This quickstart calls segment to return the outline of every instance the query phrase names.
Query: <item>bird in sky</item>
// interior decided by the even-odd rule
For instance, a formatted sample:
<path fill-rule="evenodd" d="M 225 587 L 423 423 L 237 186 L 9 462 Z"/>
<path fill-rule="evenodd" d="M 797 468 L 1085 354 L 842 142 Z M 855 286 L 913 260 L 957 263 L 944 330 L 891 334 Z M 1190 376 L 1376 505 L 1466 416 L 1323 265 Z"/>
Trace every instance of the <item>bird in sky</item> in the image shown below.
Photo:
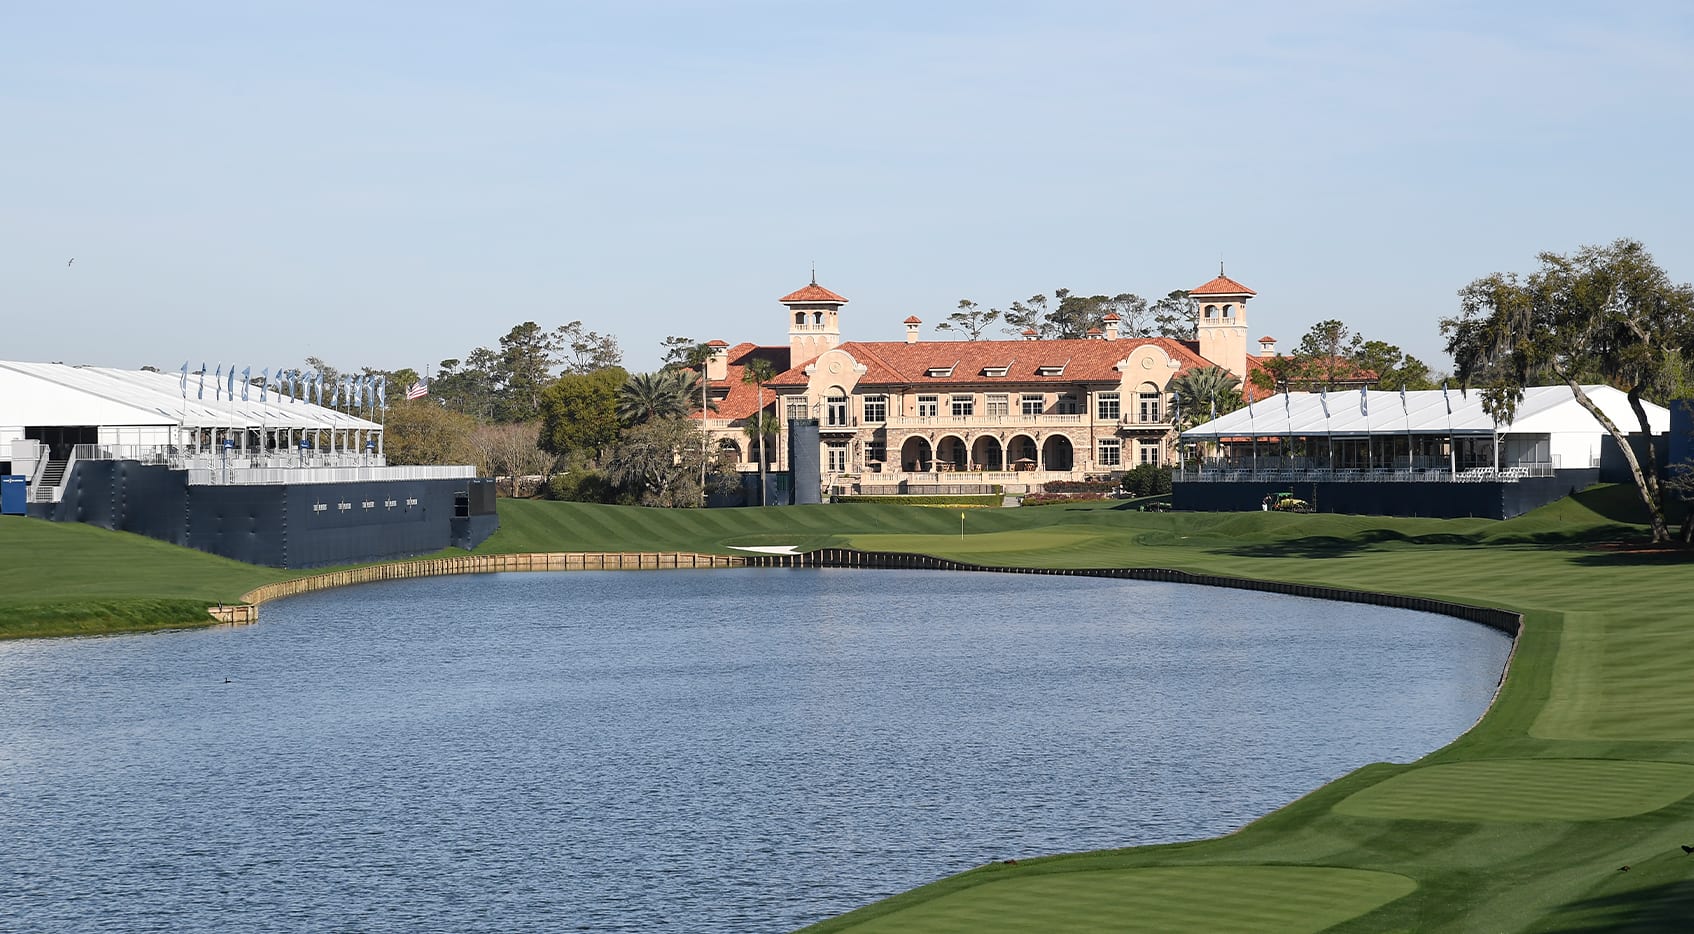
<path fill-rule="evenodd" d="M 73 257 L 67 261 L 67 267 L 68 267 L 74 263 L 75 258 Z"/>

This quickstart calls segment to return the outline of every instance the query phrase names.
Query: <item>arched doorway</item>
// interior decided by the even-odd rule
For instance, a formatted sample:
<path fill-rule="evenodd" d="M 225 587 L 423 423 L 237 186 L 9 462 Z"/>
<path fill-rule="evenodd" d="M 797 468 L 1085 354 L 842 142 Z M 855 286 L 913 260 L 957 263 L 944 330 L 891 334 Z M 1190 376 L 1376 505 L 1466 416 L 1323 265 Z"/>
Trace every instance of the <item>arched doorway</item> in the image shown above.
<path fill-rule="evenodd" d="M 719 465 L 732 467 L 741 463 L 742 459 L 742 452 L 737 442 L 733 439 L 725 438 L 719 440 L 717 461 Z"/>
<path fill-rule="evenodd" d="M 1034 438 L 1028 435 L 1013 435 L 1008 444 L 1008 449 L 1011 469 L 1019 471 L 1032 471 L 1039 468 L 1039 448 Z"/>
<path fill-rule="evenodd" d="M 1061 434 L 1055 434 L 1046 439 L 1042 447 L 1042 469 L 1049 471 L 1068 471 L 1074 468 L 1074 451 L 1070 438 Z"/>
<path fill-rule="evenodd" d="M 903 469 L 909 472 L 925 472 L 931 469 L 933 462 L 933 456 L 930 442 L 924 436 L 911 436 L 903 442 L 900 453 L 900 462 Z"/>
<path fill-rule="evenodd" d="M 968 465 L 968 449 L 963 439 L 953 435 L 945 435 L 938 442 L 936 448 L 937 469 L 950 469 L 960 471 L 965 470 Z"/>
<path fill-rule="evenodd" d="M 997 437 L 990 435 L 985 435 L 977 439 L 972 447 L 971 459 L 979 468 L 989 471 L 1000 471 L 1004 469 L 1004 461 L 1002 445 Z"/>

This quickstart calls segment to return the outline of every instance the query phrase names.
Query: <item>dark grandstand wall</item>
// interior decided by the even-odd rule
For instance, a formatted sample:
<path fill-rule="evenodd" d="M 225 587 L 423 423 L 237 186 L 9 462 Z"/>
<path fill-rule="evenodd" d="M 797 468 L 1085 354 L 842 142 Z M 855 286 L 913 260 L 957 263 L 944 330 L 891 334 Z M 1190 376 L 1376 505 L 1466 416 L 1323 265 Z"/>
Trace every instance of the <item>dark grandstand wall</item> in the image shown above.
<path fill-rule="evenodd" d="M 454 546 L 469 549 L 481 543 L 498 527 L 491 480 L 411 480 L 279 485 L 188 485 L 185 472 L 128 461 L 79 461 L 67 482 L 63 499 L 45 517 L 132 532 L 249 563 L 288 568 L 309 568 L 411 557 Z"/>
<path fill-rule="evenodd" d="M 1601 438 L 1600 482 L 1634 484 L 1633 475 L 1615 439 L 1608 434 Z M 1672 439 L 1667 433 L 1653 437 L 1655 461 L 1662 477 L 1669 465 Z M 1646 436 L 1636 431 L 1628 435 L 1630 446 L 1640 467 L 1646 471 Z"/>
<path fill-rule="evenodd" d="M 817 504 L 821 502 L 821 453 L 818 421 L 814 419 L 793 419 L 789 421 L 788 444 L 788 453 L 792 479 L 792 504 Z"/>
<path fill-rule="evenodd" d="M 1512 482 L 1463 483 L 1325 482 L 1173 482 L 1172 504 L 1175 509 L 1201 511 L 1258 511 L 1266 495 L 1277 492 L 1289 492 L 1314 504 L 1317 512 L 1368 515 L 1413 516 L 1444 518 L 1478 517 L 1499 519 L 1515 517 L 1600 481 L 1598 469 L 1557 471 L 1551 478 L 1527 478 Z"/>

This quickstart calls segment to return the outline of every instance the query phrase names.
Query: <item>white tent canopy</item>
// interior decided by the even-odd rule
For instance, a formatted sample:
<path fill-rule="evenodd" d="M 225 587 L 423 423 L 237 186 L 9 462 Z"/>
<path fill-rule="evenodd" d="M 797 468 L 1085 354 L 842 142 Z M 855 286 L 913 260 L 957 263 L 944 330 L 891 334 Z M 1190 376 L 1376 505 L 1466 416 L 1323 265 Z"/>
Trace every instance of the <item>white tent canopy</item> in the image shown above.
<path fill-rule="evenodd" d="M 191 372 L 184 393 L 180 374 L 55 364 L 0 361 L 0 428 L 30 426 L 98 426 L 103 428 L 290 429 L 301 431 L 380 431 L 382 425 L 355 415 L 284 396 L 269 387 L 262 403 L 258 386 L 247 386 L 248 399 L 242 400 L 238 383 L 235 398 L 214 399 L 213 377 L 207 373 L 206 399 L 197 398 L 200 375 Z"/>
<path fill-rule="evenodd" d="M 1590 434 L 1605 432 L 1599 422 L 1577 401 L 1568 386 L 1528 387 L 1511 423 L 1499 425 L 1483 409 L 1481 392 L 1454 389 L 1398 392 L 1339 391 L 1327 393 L 1290 393 L 1273 396 L 1182 432 L 1184 441 L 1213 441 L 1224 438 L 1403 435 Z M 1624 393 L 1606 385 L 1583 386 L 1585 392 L 1624 432 L 1639 432 L 1639 423 Z M 1669 431 L 1669 410 L 1643 401 L 1654 434 Z"/>

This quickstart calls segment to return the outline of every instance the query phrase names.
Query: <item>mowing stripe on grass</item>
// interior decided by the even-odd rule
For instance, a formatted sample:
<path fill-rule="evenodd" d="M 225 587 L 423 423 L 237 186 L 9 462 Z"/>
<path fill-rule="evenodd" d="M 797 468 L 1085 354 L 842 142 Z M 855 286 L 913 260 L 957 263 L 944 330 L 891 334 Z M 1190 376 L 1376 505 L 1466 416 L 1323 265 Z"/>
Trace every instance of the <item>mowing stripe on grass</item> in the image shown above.
<path fill-rule="evenodd" d="M 1473 821 L 1587 821 L 1629 816 L 1656 810 L 1694 794 L 1694 766 L 1667 762 L 1590 759 L 1500 759 L 1432 765 L 1398 775 L 1344 798 L 1333 810 L 1349 816 L 1394 819 Z"/>
<path fill-rule="evenodd" d="M 1404 876 L 1384 872 L 1323 867 L 1252 866 L 1164 867 L 1037 874 L 985 883 L 846 928 L 858 934 L 897 932 L 904 934 L 972 934 L 983 932 L 1101 931 L 1214 934 L 1220 931 L 1315 932 L 1366 913 L 1416 890 L 1416 883 Z"/>

